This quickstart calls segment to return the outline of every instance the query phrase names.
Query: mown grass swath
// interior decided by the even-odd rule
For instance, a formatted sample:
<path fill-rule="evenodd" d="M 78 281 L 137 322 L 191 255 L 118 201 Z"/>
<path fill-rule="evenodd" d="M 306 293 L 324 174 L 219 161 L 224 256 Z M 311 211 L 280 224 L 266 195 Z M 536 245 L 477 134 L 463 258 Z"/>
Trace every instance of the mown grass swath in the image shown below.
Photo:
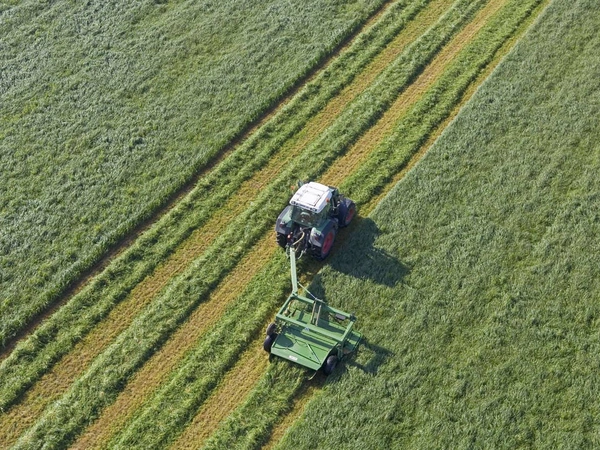
<path fill-rule="evenodd" d="M 209 161 L 304 78 L 382 5 L 383 0 L 352 2 L 314 0 L 293 6 L 281 0 L 215 3 L 138 1 L 116 4 L 99 1 L 76 4 L 63 0 L 49 4 L 19 4 L 3 10 L 0 27 L 3 43 L 0 53 L 3 68 L 0 78 L 0 142 L 1 166 L 0 193 L 0 338 L 2 345 L 41 311 L 51 304 L 110 248 L 193 178 Z"/>
<path fill-rule="evenodd" d="M 384 448 L 390 441 L 401 448 L 596 448 L 600 443 L 597 435 L 599 402 L 597 380 L 600 344 L 598 337 L 600 281 L 598 263 L 600 224 L 599 144 L 600 64 L 597 3 L 583 0 L 572 2 L 552 2 L 534 26 L 459 115 L 426 156 L 374 211 L 372 226 L 377 236 L 373 246 L 361 236 L 365 231 L 353 234 L 322 273 L 322 285 L 336 303 L 360 312 L 361 328 L 369 339 L 355 361 L 335 376 L 284 438 L 279 448 L 313 448 L 316 441 L 323 447 L 348 448 Z M 392 275 L 383 260 L 374 259 L 362 268 L 352 263 L 374 248 L 410 269 L 396 284 L 378 282 Z M 371 313 L 373 306 L 387 314 Z"/>
<path fill-rule="evenodd" d="M 298 130 L 361 70 L 427 2 L 415 2 L 408 5 L 401 1 L 390 7 L 388 12 L 369 30 L 358 38 L 354 44 L 313 80 L 285 107 L 246 141 L 243 145 L 203 178 L 189 195 L 140 238 L 64 307 L 51 317 L 29 338 L 18 346 L 8 359 L 0 365 L 0 408 L 5 408 L 78 341 L 120 301 L 195 229 L 205 223 L 218 208 L 238 189 L 241 184 L 268 161 Z"/>
<path fill-rule="evenodd" d="M 207 287 L 233 266 L 245 251 L 270 225 L 274 217 L 287 199 L 289 186 L 299 177 L 313 178 L 323 171 L 327 162 L 342 152 L 366 129 L 375 121 L 398 93 L 433 56 L 449 36 L 454 33 L 460 23 L 464 23 L 481 2 L 472 5 L 459 1 L 440 22 L 421 38 L 392 65 L 382 73 L 375 85 L 355 100 L 329 130 L 304 152 L 304 156 L 292 164 L 255 203 L 253 209 L 243 214 L 230 226 L 228 231 L 212 248 L 220 262 L 212 261 L 202 268 L 219 267 L 218 271 L 207 277 Z M 185 217 L 194 216 L 193 224 L 199 221 L 202 204 L 185 202 L 167 217 L 163 218 L 164 223 L 148 233 L 91 286 L 64 308 L 13 353 L 0 367 L 4 371 L 2 393 L 3 402 L 0 406 L 5 408 L 16 399 L 21 392 L 45 371 L 50 363 L 68 351 L 85 330 L 95 323 L 160 261 L 170 244 L 152 245 L 162 234 L 170 234 L 170 227 L 177 229 L 177 223 Z M 201 199 L 209 198 L 208 213 L 219 205 L 214 202 L 219 200 L 218 191 Z M 198 189 L 208 191 L 214 178 L 208 179 Z M 243 170 L 229 172 L 238 174 L 240 178 L 250 176 Z M 189 233 L 191 226 L 186 220 L 182 233 Z M 82 313 L 83 304 L 93 306 L 87 314 Z M 127 277 L 122 281 L 113 281 L 123 273 Z M 234 253 L 228 254 L 225 249 L 235 246 Z M 228 192 L 227 183 L 221 192 Z M 269 146 L 277 143 L 269 140 Z M 190 199 L 197 200 L 196 193 Z M 32 354 L 37 356 L 32 362 Z"/>
<path fill-rule="evenodd" d="M 421 113 L 418 123 L 437 124 L 451 112 L 466 88 L 483 66 L 489 62 L 497 50 L 515 31 L 539 1 L 532 1 L 526 4 L 520 1 L 514 1 L 509 3 L 486 24 L 471 43 L 458 55 L 436 84 L 432 87 L 399 124 L 397 130 L 401 130 L 406 120 L 414 126 L 415 120 L 411 115 L 417 112 Z M 260 432 L 264 440 L 277 418 L 288 407 L 291 397 L 279 401 L 276 408 L 273 404 L 265 404 L 263 414 L 259 399 L 269 395 L 264 387 L 255 390 L 244 404 L 226 422 L 213 437 L 210 445 L 227 446 L 249 434 L 253 436 L 252 443 L 257 439 L 256 434 Z M 374 258 L 382 258 L 376 270 L 383 270 L 386 264 L 386 270 L 401 273 L 406 270 L 402 264 L 392 264 L 393 259 L 370 248 L 377 234 L 372 221 L 368 220 L 354 232 L 359 238 L 352 238 L 344 247 L 355 245 L 356 239 L 361 239 L 360 247 L 361 255 L 357 249 L 356 254 L 350 255 L 341 250 L 342 254 L 335 257 L 330 264 L 339 271 L 347 275 L 360 273 L 362 278 L 365 274 L 362 270 L 353 267 L 357 261 L 368 259 L 372 264 Z M 403 158 L 412 154 L 419 147 L 415 143 L 423 143 L 435 126 L 416 127 L 416 132 L 412 134 L 394 132 L 391 136 L 396 138 L 395 147 Z M 334 300 L 339 300 L 342 295 L 361 298 L 374 308 L 369 311 L 361 306 L 361 313 L 372 319 L 389 315 L 383 305 L 371 305 L 374 291 L 378 294 L 380 289 L 369 292 L 374 287 L 370 284 L 367 289 L 363 289 L 336 294 L 335 287 L 326 291 L 334 293 Z M 355 187 L 378 185 L 386 177 L 377 177 L 378 171 L 373 170 L 369 172 L 363 172 L 362 176 L 351 176 L 344 189 L 351 189 Z M 268 390 L 281 390 L 293 395 L 295 390 L 282 378 L 276 386 L 269 386 Z M 379 280 L 381 284 L 392 284 L 385 280 L 394 280 L 394 274 L 389 273 L 371 277 Z M 361 203 L 369 202 L 369 195 L 376 195 L 376 190 L 366 190 L 366 195 L 357 197 Z M 376 152 L 393 146 L 391 139 L 386 139 Z M 388 157 L 389 164 L 401 164 Z M 439 101 L 440 98 L 451 99 L 450 103 Z M 363 326 L 370 331 L 369 320 Z M 323 286 L 315 286 L 315 290 L 322 290 Z M 373 355 L 373 350 L 367 350 L 367 354 Z M 243 422 L 235 419 L 244 416 Z M 370 345 L 367 341 L 365 347 L 369 349 Z M 348 261 L 338 263 L 342 258 Z M 432 97 L 438 101 L 432 103 Z"/>
<path fill-rule="evenodd" d="M 363 132 L 368 128 L 406 85 L 443 45 L 472 15 L 484 2 L 470 2 L 459 0 L 441 19 L 381 74 L 378 80 L 351 104 L 328 130 L 282 173 L 279 178 L 260 194 L 251 207 L 234 220 L 207 251 L 183 274 L 175 279 L 155 301 L 136 318 L 129 329 L 122 333 L 108 349 L 96 359 L 90 368 L 61 399 L 49 407 L 41 418 L 19 441 L 18 446 L 36 446 L 49 439 L 62 444 L 70 442 L 84 426 L 92 420 L 102 408 L 113 400 L 129 377 L 189 314 L 198 303 L 202 301 L 223 275 L 232 268 L 246 252 L 247 248 L 257 241 L 272 224 L 273 219 L 290 197 L 288 188 L 298 177 L 315 178 Z M 85 413 L 71 406 L 76 403 L 85 405 Z M 99 385 L 104 395 L 97 396 Z"/>
<path fill-rule="evenodd" d="M 292 404 L 290 401 L 298 392 L 303 383 L 307 383 L 307 379 L 310 375 L 309 371 L 303 368 L 295 366 L 290 366 L 288 362 L 280 360 L 270 366 L 267 373 L 259 380 L 256 386 L 242 406 L 232 413 L 226 420 L 221 428 L 203 444 L 203 449 L 217 449 L 230 448 L 247 449 L 262 448 L 265 439 L 280 415 L 290 409 Z M 319 444 L 313 442 L 314 448 L 319 448 Z M 343 422 L 337 425 L 343 427 Z"/>
<path fill-rule="evenodd" d="M 255 337 L 263 332 L 263 325 L 289 290 L 290 284 L 286 258 L 282 252 L 258 274 L 224 313 L 223 318 L 212 327 L 201 339 L 193 350 L 182 361 L 179 366 L 160 387 L 150 401 L 142 407 L 129 424 L 108 446 L 116 448 L 163 448 L 176 437 L 189 422 L 199 407 L 228 370 L 234 365 L 245 346 Z M 157 427 L 157 422 L 163 425 Z"/>

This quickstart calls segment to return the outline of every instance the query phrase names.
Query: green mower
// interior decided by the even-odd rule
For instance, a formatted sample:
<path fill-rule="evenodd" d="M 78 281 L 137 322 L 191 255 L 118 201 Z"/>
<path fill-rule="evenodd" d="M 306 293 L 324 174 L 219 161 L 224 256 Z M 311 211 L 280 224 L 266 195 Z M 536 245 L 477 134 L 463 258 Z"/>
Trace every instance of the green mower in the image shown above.
<path fill-rule="evenodd" d="M 291 267 L 292 292 L 276 315 L 275 322 L 269 324 L 266 331 L 267 335 L 263 345 L 264 350 L 273 355 L 281 357 L 316 371 L 320 369 L 327 375 L 332 373 L 340 360 L 356 350 L 361 339 L 362 335 L 352 329 L 356 320 L 355 316 L 329 306 L 322 300 L 312 296 L 308 290 L 304 289 L 312 298 L 301 296 L 298 292 L 298 283 L 296 271 L 296 249 L 292 246 L 288 246 L 286 250 L 289 254 Z"/>

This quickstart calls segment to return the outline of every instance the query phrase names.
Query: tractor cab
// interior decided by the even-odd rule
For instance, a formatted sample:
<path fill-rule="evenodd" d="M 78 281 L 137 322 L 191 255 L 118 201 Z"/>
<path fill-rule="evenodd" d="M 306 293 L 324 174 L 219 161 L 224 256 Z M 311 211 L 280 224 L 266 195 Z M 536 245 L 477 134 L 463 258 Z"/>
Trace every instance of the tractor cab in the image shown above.
<path fill-rule="evenodd" d="M 301 185 L 290 201 L 291 209 L 291 217 L 292 221 L 302 226 L 309 227 L 318 227 L 330 216 L 332 193 L 329 187 L 315 182 L 311 182 L 306 184 Z"/>

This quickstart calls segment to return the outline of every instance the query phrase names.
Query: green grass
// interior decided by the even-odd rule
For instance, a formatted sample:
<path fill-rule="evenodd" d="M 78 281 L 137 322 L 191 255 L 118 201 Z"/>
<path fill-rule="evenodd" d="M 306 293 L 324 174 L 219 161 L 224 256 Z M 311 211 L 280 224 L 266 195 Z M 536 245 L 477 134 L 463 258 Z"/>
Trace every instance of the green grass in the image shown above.
<path fill-rule="evenodd" d="M 310 179 L 325 170 L 329 161 L 342 153 L 360 133 L 367 129 L 383 112 L 399 92 L 432 57 L 451 36 L 459 30 L 482 4 L 459 0 L 445 16 L 384 71 L 375 84 L 358 97 L 331 127 L 296 160 L 254 201 L 252 206 L 231 223 L 210 248 L 184 273 L 173 281 L 134 321 L 103 354 L 98 357 L 87 372 L 69 390 L 61 399 L 50 406 L 32 428 L 21 437 L 16 447 L 38 447 L 51 437 L 56 442 L 67 443 L 107 405 L 122 388 L 130 375 L 135 371 L 206 296 L 219 280 L 272 225 L 272 221 L 289 198 L 288 186 L 293 182 L 301 171 Z M 87 405 L 80 410 L 69 405 L 75 403 Z M 102 397 L 97 395 L 99 389 L 105 393 Z M 64 424 L 63 417 L 69 417 L 69 422 Z"/>
<path fill-rule="evenodd" d="M 189 195 L 139 239 L 68 303 L 37 329 L 32 336 L 20 343 L 9 357 L 0 366 L 0 408 L 7 408 L 63 355 L 67 352 L 147 275 L 165 258 L 196 228 L 202 225 L 239 187 L 241 183 L 266 163 L 271 156 L 280 149 L 285 141 L 293 137 L 311 117 L 319 110 L 359 72 L 427 2 L 416 2 L 409 5 L 401 1 L 390 7 L 384 16 L 369 30 L 359 36 L 355 43 L 312 81 L 284 108 L 247 140 L 238 151 L 234 152 L 205 177 Z"/>
<path fill-rule="evenodd" d="M 30 1 L 2 8 L 0 25 L 2 73 L 0 79 L 0 193 L 0 342 L 4 342 L 29 323 L 30 318 L 53 302 L 111 247 L 186 184 L 211 159 L 313 69 L 380 6 L 383 0 L 327 1 L 316 0 L 291 7 L 288 2 L 273 0 L 266 2 L 158 2 L 147 0 L 116 4 L 95 1 L 76 4 L 63 0 L 53 3 Z"/>
<path fill-rule="evenodd" d="M 600 407 L 597 382 L 600 342 L 598 338 L 600 282 L 598 262 L 600 227 L 600 127 L 598 119 L 600 100 L 600 21 L 594 1 L 582 0 L 573 2 L 552 2 L 542 17 L 484 85 L 426 156 L 396 187 L 346 243 L 321 274 L 320 286 L 333 304 L 356 312 L 367 340 L 357 357 L 331 378 L 322 394 L 310 403 L 302 419 L 288 432 L 279 448 L 329 448 L 595 448 L 600 445 L 598 433 Z M 408 268 L 403 275 L 391 263 Z"/>

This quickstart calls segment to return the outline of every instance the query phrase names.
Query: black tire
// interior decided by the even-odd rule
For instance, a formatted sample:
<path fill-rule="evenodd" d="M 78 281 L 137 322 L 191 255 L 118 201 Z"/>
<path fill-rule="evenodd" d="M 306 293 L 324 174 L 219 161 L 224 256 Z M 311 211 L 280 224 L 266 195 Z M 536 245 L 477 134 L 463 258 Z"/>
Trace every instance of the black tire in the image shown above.
<path fill-rule="evenodd" d="M 276 233 L 276 238 L 277 244 L 281 247 L 285 249 L 287 245 L 287 236 L 284 234 L 280 233 Z"/>
<path fill-rule="evenodd" d="M 338 357 L 335 355 L 330 355 L 326 360 L 323 366 L 323 373 L 328 376 L 334 371 L 338 363 Z"/>
<path fill-rule="evenodd" d="M 263 343 L 263 348 L 266 352 L 270 354 L 272 346 L 278 335 L 277 333 L 270 334 L 272 335 L 267 336 Z"/>
<path fill-rule="evenodd" d="M 340 227 L 345 227 L 349 226 L 349 225 L 356 214 L 356 206 L 354 202 L 346 198 L 343 203 L 339 206 L 339 210 L 338 217 Z"/>
<path fill-rule="evenodd" d="M 276 323 L 271 323 L 267 326 L 266 331 L 266 335 L 269 336 L 270 336 L 276 332 L 277 327 Z"/>
<path fill-rule="evenodd" d="M 336 235 L 336 230 L 332 227 L 326 234 L 321 247 L 313 247 L 313 255 L 316 259 L 320 260 L 324 260 L 330 253 L 333 247 Z"/>

